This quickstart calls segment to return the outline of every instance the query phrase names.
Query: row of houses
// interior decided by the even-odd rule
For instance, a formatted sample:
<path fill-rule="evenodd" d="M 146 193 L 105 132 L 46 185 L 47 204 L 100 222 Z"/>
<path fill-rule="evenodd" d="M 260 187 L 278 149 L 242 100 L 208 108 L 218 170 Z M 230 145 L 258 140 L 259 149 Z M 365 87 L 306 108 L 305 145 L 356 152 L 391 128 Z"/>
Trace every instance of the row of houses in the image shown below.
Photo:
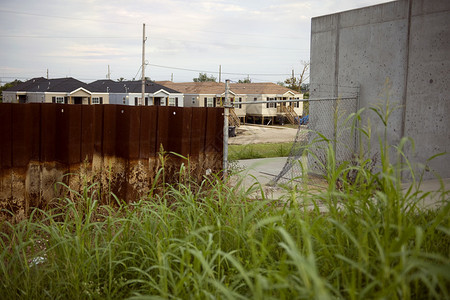
<path fill-rule="evenodd" d="M 70 77 L 66 78 L 50 79 L 39 77 L 27 81 L 3 91 L 3 103 L 54 103 L 94 105 L 99 104 L 114 104 L 129 105 L 195 107 L 217 107 L 223 105 L 225 98 L 225 83 L 209 82 L 193 82 L 177 83 L 169 81 L 154 82 L 150 81 L 145 81 L 145 96 L 142 100 L 142 81 L 126 81 L 98 80 L 88 84 Z M 267 121 L 286 120 L 294 122 L 296 118 L 303 115 L 303 102 L 299 101 L 278 103 L 274 100 L 303 100 L 303 95 L 298 92 L 274 83 L 230 83 L 229 88 L 229 98 L 234 107 L 232 111 L 236 123 L 252 121 L 264 123 Z M 257 103 L 264 100 L 268 103 Z M 248 102 L 257 102 L 252 105 Z"/>

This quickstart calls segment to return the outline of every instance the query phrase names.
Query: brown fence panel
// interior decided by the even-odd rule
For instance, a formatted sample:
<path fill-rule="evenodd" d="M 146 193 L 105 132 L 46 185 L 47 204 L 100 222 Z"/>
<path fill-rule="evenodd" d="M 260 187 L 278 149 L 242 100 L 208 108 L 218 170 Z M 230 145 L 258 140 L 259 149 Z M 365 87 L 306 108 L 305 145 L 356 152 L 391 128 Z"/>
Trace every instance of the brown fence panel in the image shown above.
<path fill-rule="evenodd" d="M 14 168 L 27 168 L 30 161 L 39 161 L 40 141 L 40 104 L 35 103 L 26 105 L 14 104 L 12 107 L 12 151 L 14 154 L 12 164 Z"/>
<path fill-rule="evenodd" d="M 117 126 L 116 117 L 116 113 L 117 109 L 122 109 L 122 106 L 108 105 L 104 105 L 103 116 L 103 124 L 102 147 L 102 154 L 105 156 L 114 156 L 116 153 L 116 124 Z"/>
<path fill-rule="evenodd" d="M 205 142 L 206 128 L 207 108 L 202 107 L 193 109 L 193 115 L 191 120 L 190 145 L 190 170 L 192 177 L 196 179 L 197 181 L 202 179 L 202 177 L 205 173 L 205 167 L 204 163 L 205 157 Z"/>
<path fill-rule="evenodd" d="M 57 109 L 56 105 L 48 104 L 41 104 L 41 138 L 40 161 L 43 162 L 54 162 L 56 159 L 56 109 Z"/>
<path fill-rule="evenodd" d="M 9 202 L 12 197 L 12 128 L 12 104 L 8 103 L 2 103 L 0 106 L 0 209 L 10 209 Z"/>
<path fill-rule="evenodd" d="M 192 108 L 170 107 L 158 107 L 158 145 L 162 145 L 166 152 L 172 152 L 186 156 L 190 154 L 190 135 L 192 112 Z"/>
<path fill-rule="evenodd" d="M 96 189 L 103 190 L 103 179 L 102 181 L 103 175 L 102 171 L 104 163 L 103 158 L 103 152 L 104 116 L 104 109 L 105 105 L 99 105 L 93 105 L 94 109 L 94 145 L 92 161 L 92 170 L 91 177 L 92 183 L 96 183 Z"/>
<path fill-rule="evenodd" d="M 82 163 L 92 163 L 96 134 L 96 127 L 97 123 L 95 121 L 96 113 L 95 115 L 96 109 L 96 105 L 81 105 L 81 149 L 80 158 Z"/>
<path fill-rule="evenodd" d="M 158 166 L 158 162 L 157 151 L 160 149 L 157 147 L 158 131 L 158 107 L 154 106 L 143 106 L 140 110 L 141 114 L 140 131 L 140 152 L 138 160 L 134 166 L 132 174 L 129 178 L 130 182 L 134 185 L 136 192 L 135 199 L 139 199 L 147 195 L 154 182 Z"/>
<path fill-rule="evenodd" d="M 223 113 L 223 108 L 207 108 L 207 116 L 206 135 L 205 148 L 205 152 L 211 152 L 223 154 L 223 122 L 224 118 Z"/>
<path fill-rule="evenodd" d="M 223 112 L 224 112 L 223 108 L 207 108 L 207 112 L 205 142 L 205 166 L 213 172 L 216 173 L 222 171 L 223 163 L 223 123 L 224 117 Z"/>
<path fill-rule="evenodd" d="M 40 110 L 41 104 L 34 103 L 25 105 L 13 104 L 12 109 L 12 163 L 13 167 L 12 178 L 12 203 L 17 207 L 13 210 L 27 212 L 30 205 L 34 205 L 38 202 L 40 187 L 40 165 L 39 161 L 40 143 Z"/>
<path fill-rule="evenodd" d="M 117 108 L 116 124 L 117 122 L 116 131 L 116 155 L 122 158 L 137 159 L 139 156 L 140 130 L 140 107 L 128 106 L 121 106 Z"/>
<path fill-rule="evenodd" d="M 38 207 L 44 206 L 47 203 L 60 194 L 57 191 L 60 186 L 55 186 L 56 183 L 62 181 L 65 169 L 60 167 L 61 163 L 56 163 L 56 153 L 57 149 L 56 145 L 58 144 L 56 138 L 57 125 L 56 116 L 57 109 L 60 109 L 64 106 L 53 104 L 41 104 L 41 136 L 40 151 L 41 173 L 40 179 L 41 185 L 40 190 L 42 199 L 44 199 Z"/>
<path fill-rule="evenodd" d="M 151 157 L 156 157 L 156 154 L 159 149 L 157 146 L 157 139 L 159 134 L 157 129 L 158 121 L 158 107 L 154 106 L 145 106 L 141 108 L 141 114 L 140 145 L 140 153 L 139 158 L 144 159 Z"/>
<path fill-rule="evenodd" d="M 190 136 L 191 138 L 191 145 L 190 152 L 192 156 L 203 154 L 205 151 L 206 124 L 207 112 L 207 108 L 202 107 L 195 109 L 192 119 Z"/>

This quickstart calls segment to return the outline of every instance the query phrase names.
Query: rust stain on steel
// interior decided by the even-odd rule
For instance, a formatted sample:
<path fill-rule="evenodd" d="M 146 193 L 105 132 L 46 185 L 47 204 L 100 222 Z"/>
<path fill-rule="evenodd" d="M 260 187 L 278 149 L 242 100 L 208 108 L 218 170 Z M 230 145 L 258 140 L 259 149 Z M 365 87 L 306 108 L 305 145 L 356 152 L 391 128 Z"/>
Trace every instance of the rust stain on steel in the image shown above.
<path fill-rule="evenodd" d="M 18 216 L 28 215 L 30 207 L 49 208 L 61 197 L 68 197 L 76 201 L 80 201 L 78 194 L 84 187 L 91 186 L 91 194 L 104 205 L 116 202 L 113 194 L 122 201 L 130 202 L 149 197 L 152 186 L 183 181 L 189 178 L 203 180 L 206 168 L 216 173 L 221 170 L 222 159 L 223 109 L 215 108 L 143 107 L 112 105 L 15 104 L 0 104 L 0 111 L 0 198 L 0 208 L 10 210 Z M 164 166 L 164 176 L 155 181 L 156 173 Z M 186 159 L 168 152 L 174 152 L 190 158 Z M 161 144 L 166 153 L 159 153 Z M 57 183 L 64 183 L 69 189 Z"/>

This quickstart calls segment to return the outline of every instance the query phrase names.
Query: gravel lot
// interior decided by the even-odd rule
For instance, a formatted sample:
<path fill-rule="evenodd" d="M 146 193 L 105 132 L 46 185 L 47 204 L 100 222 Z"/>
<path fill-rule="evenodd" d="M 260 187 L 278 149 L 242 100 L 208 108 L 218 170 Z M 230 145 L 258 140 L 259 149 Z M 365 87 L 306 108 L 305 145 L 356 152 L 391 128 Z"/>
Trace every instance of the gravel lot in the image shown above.
<path fill-rule="evenodd" d="M 272 143 L 293 142 L 297 133 L 297 129 L 290 128 L 286 127 L 277 126 L 255 125 L 242 125 L 236 128 L 236 137 L 229 137 L 229 144 L 239 145 L 242 144 L 249 144 Z"/>

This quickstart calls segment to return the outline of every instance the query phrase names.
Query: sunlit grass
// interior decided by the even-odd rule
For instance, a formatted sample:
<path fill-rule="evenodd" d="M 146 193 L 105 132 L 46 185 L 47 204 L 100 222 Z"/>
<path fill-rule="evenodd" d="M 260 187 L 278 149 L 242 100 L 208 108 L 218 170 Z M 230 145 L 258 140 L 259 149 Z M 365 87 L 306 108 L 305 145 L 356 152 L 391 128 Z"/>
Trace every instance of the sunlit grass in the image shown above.
<path fill-rule="evenodd" d="M 292 147 L 292 143 L 266 143 L 262 144 L 256 144 L 234 145 L 229 145 L 228 148 L 229 154 L 228 156 L 229 160 L 254 159 L 257 158 L 283 157 L 288 156 Z"/>

